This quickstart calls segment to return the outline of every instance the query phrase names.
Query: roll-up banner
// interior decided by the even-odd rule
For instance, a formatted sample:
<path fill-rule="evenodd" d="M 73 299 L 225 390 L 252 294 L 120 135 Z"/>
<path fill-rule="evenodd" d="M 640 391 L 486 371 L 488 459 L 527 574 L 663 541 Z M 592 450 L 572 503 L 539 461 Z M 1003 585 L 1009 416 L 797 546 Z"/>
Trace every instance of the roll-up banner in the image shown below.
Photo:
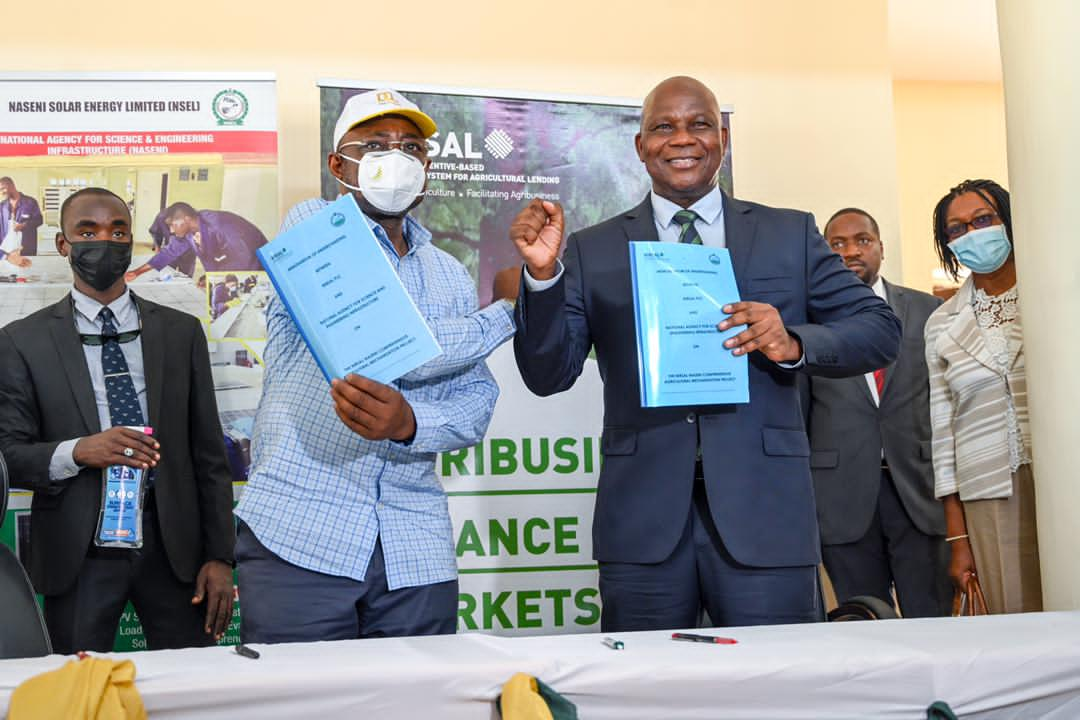
<path fill-rule="evenodd" d="M 14 263 L 0 258 L 0 326 L 61 300 L 71 289 L 71 268 L 55 247 L 61 203 L 72 193 L 89 186 L 105 187 L 124 199 L 132 211 L 134 231 L 133 292 L 149 300 L 185 311 L 202 319 L 207 335 L 218 406 L 234 482 L 244 482 L 250 460 L 250 431 L 262 384 L 262 353 L 266 335 L 264 309 L 270 288 L 253 252 L 275 234 L 279 222 L 277 106 L 274 75 L 267 73 L 0 74 L 0 178 L 9 178 L 18 193 L 15 222 L 0 208 L 0 240 L 5 251 L 19 250 Z M 29 549 L 30 493 L 14 492 L 0 535 L 25 561 Z M 129 606 L 121 622 L 115 649 L 128 650 L 146 646 Z M 225 642 L 237 641 L 235 621 Z M 184 222 L 171 222 L 177 214 L 189 218 Z"/>

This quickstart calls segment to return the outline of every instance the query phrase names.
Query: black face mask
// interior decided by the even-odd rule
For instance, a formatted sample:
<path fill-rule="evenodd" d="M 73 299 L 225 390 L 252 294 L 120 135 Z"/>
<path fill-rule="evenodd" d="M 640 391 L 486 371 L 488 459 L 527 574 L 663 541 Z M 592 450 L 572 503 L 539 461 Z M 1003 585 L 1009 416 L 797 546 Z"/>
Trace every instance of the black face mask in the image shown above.
<path fill-rule="evenodd" d="M 109 241 L 83 241 L 76 243 L 69 243 L 70 250 L 69 259 L 74 272 L 91 287 L 100 292 L 105 291 L 124 275 L 131 262 L 132 254 L 132 244 Z"/>

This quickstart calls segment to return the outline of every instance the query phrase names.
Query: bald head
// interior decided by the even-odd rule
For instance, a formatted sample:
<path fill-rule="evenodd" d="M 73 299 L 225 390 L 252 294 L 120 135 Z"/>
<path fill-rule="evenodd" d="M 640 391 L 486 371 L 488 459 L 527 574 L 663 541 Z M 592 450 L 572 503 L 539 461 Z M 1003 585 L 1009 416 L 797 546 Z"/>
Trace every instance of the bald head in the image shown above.
<path fill-rule="evenodd" d="M 638 154 L 652 180 L 653 190 L 656 194 L 686 208 L 715 189 L 727 142 L 727 131 L 722 126 L 722 118 L 715 95 L 697 79 L 678 75 L 663 81 L 648 94 L 642 106 L 640 131 L 634 140 Z"/>
<path fill-rule="evenodd" d="M 719 117 L 719 106 L 715 96 L 709 88 L 697 79 L 687 76 L 673 76 L 662 81 L 651 90 L 643 102 L 641 116 L 642 128 L 648 114 L 659 98 L 663 99 L 669 94 L 687 94 L 699 96 L 703 103 L 711 107 L 715 114 Z"/>

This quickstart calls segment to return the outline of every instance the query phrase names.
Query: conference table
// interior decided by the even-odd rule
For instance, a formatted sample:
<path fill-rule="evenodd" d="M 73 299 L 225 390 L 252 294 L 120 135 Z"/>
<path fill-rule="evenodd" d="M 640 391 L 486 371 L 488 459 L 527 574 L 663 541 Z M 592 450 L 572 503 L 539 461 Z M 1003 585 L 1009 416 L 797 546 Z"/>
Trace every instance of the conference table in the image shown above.
<path fill-rule="evenodd" d="M 962 718 L 1080 718 L 1080 611 L 1006 616 L 845 622 L 828 624 L 699 630 L 736 639 L 738 644 L 711 644 L 673 641 L 669 632 L 624 633 L 613 636 L 626 645 L 621 651 L 605 647 L 599 634 L 509 638 L 479 634 L 253 646 L 262 656 L 254 661 L 224 647 L 110 655 L 135 661 L 138 687 L 151 718 L 265 719 L 418 718 L 489 720 L 499 717 L 494 702 L 504 682 L 518 671 L 536 676 L 575 703 L 581 719 L 798 718 L 925 718 L 927 705 L 942 699 Z M 61 666 L 71 658 L 57 657 L 0 661 L 0 716 L 5 716 L 12 690 L 26 678 Z"/>

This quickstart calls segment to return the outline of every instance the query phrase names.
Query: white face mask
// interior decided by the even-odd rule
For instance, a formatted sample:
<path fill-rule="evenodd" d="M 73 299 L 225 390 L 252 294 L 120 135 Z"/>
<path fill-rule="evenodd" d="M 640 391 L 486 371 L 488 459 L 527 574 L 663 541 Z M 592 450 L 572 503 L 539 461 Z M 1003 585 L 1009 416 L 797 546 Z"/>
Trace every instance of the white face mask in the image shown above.
<path fill-rule="evenodd" d="M 419 160 L 397 149 L 385 151 L 367 153 L 358 160 L 340 153 L 339 156 L 358 165 L 357 176 L 358 187 L 337 179 L 340 184 L 349 189 L 360 192 L 371 205 L 384 212 L 391 214 L 398 214 L 407 210 L 422 192 L 426 178 L 425 166 Z"/>

